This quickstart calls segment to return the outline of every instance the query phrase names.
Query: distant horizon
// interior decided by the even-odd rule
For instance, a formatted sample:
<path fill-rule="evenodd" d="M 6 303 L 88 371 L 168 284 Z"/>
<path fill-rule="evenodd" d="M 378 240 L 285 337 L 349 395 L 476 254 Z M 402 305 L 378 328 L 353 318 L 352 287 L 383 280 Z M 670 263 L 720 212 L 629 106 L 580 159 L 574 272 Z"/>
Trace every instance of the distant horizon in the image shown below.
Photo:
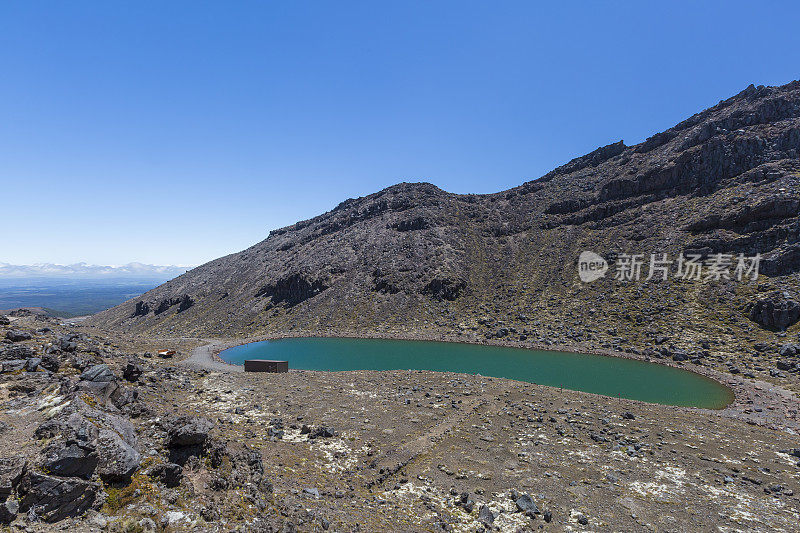
<path fill-rule="evenodd" d="M 357 2 L 300 4 L 199 4 L 179 0 L 165 5 L 62 4 L 2 3 L 4 83 L 0 85 L 0 171 L 4 196 L 4 246 L 0 260 L 16 265 L 63 264 L 125 265 L 134 261 L 155 265 L 200 265 L 265 240 L 270 231 L 327 212 L 345 199 L 365 196 L 402 181 L 427 181 L 448 192 L 485 194 L 506 190 L 541 176 L 572 159 L 622 139 L 632 146 L 751 85 L 782 85 L 800 77 L 797 67 L 774 50 L 793 50 L 800 5 L 783 1 L 760 5 L 740 1 L 691 3 L 691 18 L 681 4 L 606 4 L 540 5 L 515 0 L 499 5 L 451 1 L 369 5 Z"/>
<path fill-rule="evenodd" d="M 47 263 L 34 263 L 25 265 L 0 262 L 0 280 L 29 279 L 116 279 L 120 278 L 129 279 L 171 279 L 198 265 L 152 265 L 139 262 L 132 262 L 122 265 L 101 265 L 82 262 L 69 264 Z"/>

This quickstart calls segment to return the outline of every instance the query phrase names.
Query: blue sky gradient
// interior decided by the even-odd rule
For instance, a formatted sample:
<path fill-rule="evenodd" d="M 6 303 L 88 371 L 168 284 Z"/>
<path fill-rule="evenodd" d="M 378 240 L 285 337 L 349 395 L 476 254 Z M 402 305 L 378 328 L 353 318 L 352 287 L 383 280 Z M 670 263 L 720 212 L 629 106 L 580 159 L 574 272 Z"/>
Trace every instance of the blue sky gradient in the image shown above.
<path fill-rule="evenodd" d="M 631 145 L 753 84 L 779 85 L 800 77 L 800 47 L 796 46 L 800 6 L 791 2 L 738 2 L 600 3 L 462 2 L 3 2 L 0 7 L 0 201 L 4 225 L 0 262 L 198 264 L 261 241 L 271 229 L 322 213 L 347 198 L 365 195 L 400 181 L 429 181 L 451 192 L 493 192 L 518 185 L 596 147 L 622 139 Z"/>

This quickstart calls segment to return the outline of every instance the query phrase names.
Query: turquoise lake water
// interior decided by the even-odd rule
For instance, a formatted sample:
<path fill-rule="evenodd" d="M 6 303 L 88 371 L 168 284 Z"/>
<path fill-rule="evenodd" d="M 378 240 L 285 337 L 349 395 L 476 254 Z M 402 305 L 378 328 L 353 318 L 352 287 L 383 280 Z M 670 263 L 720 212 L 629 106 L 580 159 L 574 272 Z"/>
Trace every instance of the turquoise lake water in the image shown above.
<path fill-rule="evenodd" d="M 403 369 L 457 372 L 510 379 L 660 404 L 709 408 L 722 408 L 733 400 L 732 391 L 718 382 L 691 372 L 667 366 L 622 358 L 563 352 L 543 351 L 459 343 L 372 339 L 330 338 L 292 338 L 253 343 L 231 348 L 220 353 L 221 359 L 234 364 L 242 364 L 247 359 L 272 359 L 288 361 L 290 369 L 333 371 L 366 370 L 399 370 Z"/>

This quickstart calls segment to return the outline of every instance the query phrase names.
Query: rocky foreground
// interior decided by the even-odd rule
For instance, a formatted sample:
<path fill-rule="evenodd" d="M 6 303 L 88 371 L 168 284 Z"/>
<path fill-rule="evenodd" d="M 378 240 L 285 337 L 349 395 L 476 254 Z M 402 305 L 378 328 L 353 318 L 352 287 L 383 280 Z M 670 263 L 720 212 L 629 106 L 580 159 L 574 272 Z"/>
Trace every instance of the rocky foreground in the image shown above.
<path fill-rule="evenodd" d="M 769 395 L 747 396 L 737 391 L 738 414 L 658 406 L 480 376 L 412 371 L 334 373 L 299 371 L 278 375 L 208 372 L 180 364 L 201 339 L 164 340 L 98 336 L 92 329 L 65 325 L 44 317 L 16 317 L 0 328 L 0 434 L 5 445 L 0 453 L 0 521 L 15 531 L 516 531 L 539 530 L 566 531 L 796 531 L 800 513 L 800 443 L 786 405 L 776 405 Z M 158 345 L 179 349 L 174 359 L 151 357 Z M 768 423 L 744 415 L 773 412 Z"/>

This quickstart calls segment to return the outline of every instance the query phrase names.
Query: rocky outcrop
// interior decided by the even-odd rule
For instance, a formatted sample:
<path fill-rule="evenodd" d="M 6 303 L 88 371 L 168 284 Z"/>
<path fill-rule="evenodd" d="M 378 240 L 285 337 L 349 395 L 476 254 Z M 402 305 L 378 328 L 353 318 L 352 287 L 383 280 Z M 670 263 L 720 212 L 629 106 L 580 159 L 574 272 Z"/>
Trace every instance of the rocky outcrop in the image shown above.
<path fill-rule="evenodd" d="M 55 527 L 80 530 L 175 530 L 193 526 L 201 518 L 217 522 L 221 517 L 213 508 L 232 509 L 239 505 L 261 514 L 267 507 L 270 484 L 266 481 L 260 454 L 239 443 L 212 437 L 213 424 L 208 418 L 188 416 L 169 416 L 176 404 L 161 403 L 158 398 L 165 390 L 186 390 L 199 374 L 168 367 L 154 373 L 152 362 L 137 360 L 132 354 L 122 354 L 121 360 L 83 351 L 106 343 L 89 334 L 78 337 L 78 349 L 73 353 L 60 352 L 57 341 L 59 333 L 39 327 L 35 344 L 0 343 L 2 350 L 32 356 L 21 361 L 27 366 L 19 372 L 0 375 L 5 407 L 0 430 L 6 448 L 22 455 L 0 457 L 0 529 L 11 523 L 14 528 L 49 531 L 55 526 L 45 525 L 77 517 Z M 50 349 L 64 357 L 67 372 L 43 371 L 29 361 L 43 361 L 39 356 Z M 186 501 L 176 502 L 178 492 L 171 490 L 183 484 L 184 464 L 192 473 L 192 484 L 179 494 L 192 495 Z M 331 427 L 321 426 L 315 430 L 319 439 L 335 435 Z M 138 391 L 159 392 L 143 401 L 138 400 Z M 139 446 L 146 446 L 148 459 L 144 470 Z M 138 385 L 130 385 L 116 378 L 119 371 Z M 147 416 L 137 432 L 131 419 Z M 127 515 L 139 513 L 133 509 L 145 509 L 145 519 L 140 513 L 132 522 Z M 218 529 L 215 524 L 203 524 L 200 529 Z M 177 455 L 182 459 L 181 465 L 170 460 Z M 203 500 L 202 505 L 194 505 L 198 496 Z M 196 484 L 198 471 L 204 480 Z M 34 427 L 32 443 L 28 430 Z M 85 516 L 91 510 L 102 511 Z"/>
<path fill-rule="evenodd" d="M 450 301 L 456 300 L 460 296 L 467 286 L 465 281 L 457 278 L 435 278 L 423 287 L 422 293 L 438 299 L 442 299 Z"/>
<path fill-rule="evenodd" d="M 56 372 L 60 369 L 61 361 L 58 355 L 51 353 L 42 356 L 40 366 L 45 369 L 51 372 Z"/>
<path fill-rule="evenodd" d="M 129 476 L 139 463 L 138 442 L 136 431 L 130 421 L 118 415 L 102 411 L 89 406 L 79 398 L 75 398 L 54 417 L 42 423 L 33 434 L 40 439 L 54 439 L 43 452 L 42 464 L 47 472 L 63 476 L 73 476 L 89 479 L 97 468 L 102 477 L 111 480 L 119 480 Z"/>
<path fill-rule="evenodd" d="M 127 407 L 135 400 L 136 394 L 116 383 L 115 375 L 106 364 L 90 365 L 80 376 L 56 374 L 61 365 L 49 365 L 56 370 L 40 371 L 29 363 L 34 359 L 43 364 L 47 355 L 28 359 L 25 375 L 3 377 L 14 381 L 11 388 L 26 393 L 23 397 L 30 407 L 23 410 L 35 413 L 40 410 L 45 416 L 33 433 L 33 438 L 41 443 L 40 450 L 25 448 L 26 457 L 0 457 L 0 524 L 8 524 L 24 513 L 28 521 L 57 522 L 66 518 L 79 516 L 102 503 L 102 482 L 110 486 L 128 483 L 140 465 L 137 434 L 131 422 L 121 414 L 120 406 Z M 112 387 L 116 404 L 106 404 L 107 387 Z M 118 400 L 122 397 L 129 398 L 125 403 Z M 37 331 L 43 334 L 50 330 Z"/>
<path fill-rule="evenodd" d="M 98 383 L 116 382 L 116 377 L 106 364 L 99 364 L 91 367 L 86 370 L 80 375 L 79 380 L 88 381 Z"/>
<path fill-rule="evenodd" d="M 28 346 L 21 344 L 10 344 L 12 345 L 4 346 L 0 345 L 0 359 L 5 360 L 24 360 L 35 356 L 35 352 Z"/>
<path fill-rule="evenodd" d="M 154 313 L 157 315 L 164 313 L 174 306 L 178 305 L 177 312 L 180 313 L 190 308 L 194 305 L 194 300 L 188 295 L 185 294 L 176 298 L 167 298 L 160 301 L 155 308 Z"/>
<path fill-rule="evenodd" d="M 294 306 L 317 295 L 328 288 L 327 282 L 322 279 L 313 279 L 308 276 L 301 274 L 292 274 L 284 278 L 279 279 L 275 283 L 266 285 L 259 290 L 255 297 L 271 298 L 272 304 L 284 304 L 288 306 Z"/>
<path fill-rule="evenodd" d="M 133 313 L 131 316 L 132 318 L 144 316 L 148 315 L 150 312 L 150 307 L 148 303 L 143 301 L 140 301 L 135 304 L 135 308 Z"/>
<path fill-rule="evenodd" d="M 563 174 L 568 174 L 580 171 L 587 167 L 595 167 L 607 160 L 622 154 L 627 148 L 622 140 L 605 146 L 598 148 L 588 154 L 574 159 L 547 174 L 543 179 L 549 179 L 556 175 Z"/>
<path fill-rule="evenodd" d="M 766 276 L 782 276 L 800 272 L 800 244 L 796 244 L 786 247 L 777 249 L 763 259 L 761 270 Z"/>
<path fill-rule="evenodd" d="M 55 522 L 70 517 L 78 516 L 84 513 L 93 506 L 101 488 L 100 484 L 82 479 L 58 477 L 37 472 L 29 472 L 24 477 L 19 487 L 21 497 L 19 509 L 23 512 L 32 511 L 32 516 L 47 522 Z"/>
<path fill-rule="evenodd" d="M 176 297 L 163 298 L 154 303 L 141 300 L 136 303 L 130 318 L 144 317 L 149 315 L 151 311 L 156 315 L 161 315 L 177 305 L 177 312 L 180 313 L 192 307 L 195 303 L 193 298 L 187 294 L 184 294 Z"/>
<path fill-rule="evenodd" d="M 76 340 L 80 337 L 77 335 L 63 335 L 58 337 L 58 346 L 60 350 L 67 352 L 74 352 L 77 348 L 77 344 Z"/>
<path fill-rule="evenodd" d="M 736 230 L 740 232 L 747 231 L 747 226 L 756 222 L 775 220 L 780 220 L 788 218 L 796 218 L 800 212 L 800 198 L 772 198 L 750 205 L 739 207 L 735 212 L 714 214 L 706 218 L 697 221 L 688 226 L 688 230 L 692 232 L 706 232 L 716 229 Z"/>
<path fill-rule="evenodd" d="M 425 229 L 430 227 L 430 222 L 422 217 L 415 217 L 415 218 L 406 220 L 402 220 L 391 225 L 392 228 L 400 232 L 416 231 Z"/>
<path fill-rule="evenodd" d="M 747 311 L 750 319 L 765 328 L 775 330 L 782 331 L 795 324 L 800 320 L 800 304 L 797 298 L 788 292 L 776 291 L 765 298 L 757 300 L 749 305 Z"/>

